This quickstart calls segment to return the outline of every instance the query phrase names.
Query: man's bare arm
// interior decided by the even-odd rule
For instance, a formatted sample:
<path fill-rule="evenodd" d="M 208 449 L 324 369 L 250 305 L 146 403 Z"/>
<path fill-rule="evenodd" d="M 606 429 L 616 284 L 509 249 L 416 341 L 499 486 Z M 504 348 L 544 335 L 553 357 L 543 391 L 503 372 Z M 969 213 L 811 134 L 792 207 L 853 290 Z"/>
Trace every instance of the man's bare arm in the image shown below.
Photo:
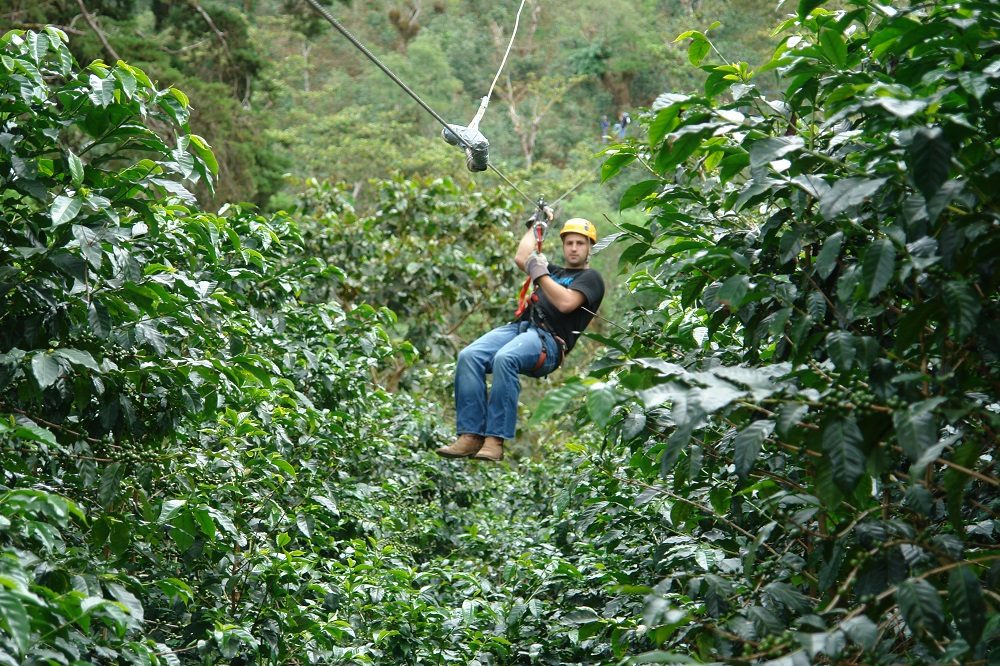
<path fill-rule="evenodd" d="M 573 311 L 584 305 L 586 298 L 582 292 L 565 287 L 557 282 L 547 275 L 543 275 L 536 283 L 548 299 L 560 312 L 565 314 Z"/>
<path fill-rule="evenodd" d="M 525 271 L 525 264 L 527 260 L 536 248 L 536 240 L 534 231 L 530 229 L 522 238 L 519 243 L 514 259 L 515 263 L 520 270 Z"/>

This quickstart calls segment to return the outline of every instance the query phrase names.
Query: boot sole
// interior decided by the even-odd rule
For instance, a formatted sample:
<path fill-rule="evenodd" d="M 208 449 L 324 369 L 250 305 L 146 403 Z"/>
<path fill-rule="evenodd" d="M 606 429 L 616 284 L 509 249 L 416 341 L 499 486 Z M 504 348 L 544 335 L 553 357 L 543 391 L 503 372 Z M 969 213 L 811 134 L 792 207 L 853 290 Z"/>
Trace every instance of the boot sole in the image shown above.
<path fill-rule="evenodd" d="M 477 454 L 471 456 L 477 460 L 484 460 L 494 462 L 498 462 L 503 460 L 503 455 L 496 457 L 484 456 Z"/>
<path fill-rule="evenodd" d="M 441 457 L 446 458 L 453 459 L 473 457 L 477 454 L 475 452 L 471 453 L 459 454 L 437 450 L 434 452 Z"/>

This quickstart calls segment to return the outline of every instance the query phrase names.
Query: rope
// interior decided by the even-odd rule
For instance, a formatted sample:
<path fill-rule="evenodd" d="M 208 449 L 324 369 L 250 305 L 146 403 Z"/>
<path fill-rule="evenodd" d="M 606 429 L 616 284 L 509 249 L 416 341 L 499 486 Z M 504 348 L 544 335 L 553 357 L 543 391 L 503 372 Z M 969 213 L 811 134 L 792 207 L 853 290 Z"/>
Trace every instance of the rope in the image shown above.
<path fill-rule="evenodd" d="M 532 205 L 536 204 L 535 200 L 526 194 L 520 189 L 491 163 L 487 165 L 493 171 L 512 188 Z"/>
<path fill-rule="evenodd" d="M 485 113 L 500 75 L 506 63 L 514 41 L 519 25 L 521 14 L 525 4 L 525 0 L 521 0 L 515 19 L 514 27 L 500 65 L 489 88 L 487 95 L 483 98 L 480 106 L 475 116 L 469 126 L 471 128 L 478 128 L 478 124 Z"/>
<path fill-rule="evenodd" d="M 449 123 L 432 108 L 415 92 L 383 63 L 316 0 L 305 0 L 315 11 L 347 39 L 373 63 L 446 129 L 450 129 Z M 488 167 L 531 204 L 535 205 L 535 200 L 523 192 L 491 162 Z M 472 146 L 456 133 L 455 135 L 465 148 L 472 150 Z"/>

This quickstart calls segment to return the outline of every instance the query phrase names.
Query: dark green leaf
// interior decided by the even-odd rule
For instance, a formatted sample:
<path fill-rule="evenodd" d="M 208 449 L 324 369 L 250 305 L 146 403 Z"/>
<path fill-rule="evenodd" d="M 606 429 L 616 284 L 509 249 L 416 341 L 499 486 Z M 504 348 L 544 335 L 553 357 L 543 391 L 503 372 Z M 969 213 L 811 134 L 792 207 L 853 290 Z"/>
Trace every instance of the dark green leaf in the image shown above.
<path fill-rule="evenodd" d="M 88 311 L 88 321 L 92 331 L 97 337 L 107 337 L 111 332 L 112 323 L 110 315 L 106 307 L 99 301 L 92 301 L 89 306 Z"/>
<path fill-rule="evenodd" d="M 948 178 L 952 153 L 952 149 L 941 128 L 934 127 L 917 130 L 908 148 L 908 155 L 911 176 L 926 200 L 931 200 L 941 186 Z"/>
<path fill-rule="evenodd" d="M 544 422 L 555 415 L 564 412 L 575 400 L 579 395 L 587 390 L 587 386 L 580 382 L 574 382 L 550 391 L 544 397 L 531 417 L 531 422 L 535 424 Z"/>
<path fill-rule="evenodd" d="M 561 621 L 564 624 L 584 624 L 586 623 L 600 621 L 601 617 L 592 609 L 587 607 L 578 607 L 574 610 L 569 612 L 562 616 Z"/>
<path fill-rule="evenodd" d="M 85 367 L 96 372 L 101 372 L 100 368 L 95 361 L 89 352 L 82 350 L 62 348 L 56 351 L 55 354 L 73 364 Z"/>
<path fill-rule="evenodd" d="M 130 592 L 123 586 L 117 583 L 109 582 L 107 588 L 115 599 L 124 606 L 131 616 L 140 621 L 144 620 L 144 611 L 141 603 L 135 595 Z"/>
<path fill-rule="evenodd" d="M 107 508 L 116 500 L 124 472 L 120 463 L 115 462 L 109 464 L 103 471 L 100 478 L 98 496 L 102 504 Z"/>
<path fill-rule="evenodd" d="M 72 225 L 73 234 L 79 243 L 81 252 L 85 257 L 90 265 L 94 270 L 99 270 L 102 263 L 104 254 L 96 233 L 92 229 L 79 225 Z"/>
<path fill-rule="evenodd" d="M 801 232 L 797 229 L 788 229 L 781 237 L 779 244 L 779 257 L 782 264 L 787 263 L 798 257 L 802 249 L 801 236 Z"/>
<path fill-rule="evenodd" d="M 794 613 L 801 614 L 809 612 L 813 607 L 813 602 L 807 597 L 795 588 L 787 583 L 774 581 L 764 586 L 763 591 L 777 603 Z"/>
<path fill-rule="evenodd" d="M 855 177 L 838 180 L 820 200 L 820 212 L 826 220 L 833 220 L 839 215 L 859 205 L 879 191 L 886 182 L 888 178 L 874 178 Z"/>
<path fill-rule="evenodd" d="M 71 150 L 66 150 L 66 158 L 67 164 L 71 177 L 71 184 L 75 187 L 79 186 L 82 183 L 84 175 L 84 169 L 81 159 Z"/>
<path fill-rule="evenodd" d="M 948 599 L 954 620 L 961 634 L 973 648 L 977 645 L 982 635 L 984 627 L 983 621 L 987 611 L 982 592 L 982 585 L 970 566 L 964 565 L 951 570 L 949 577 L 948 586 Z"/>
<path fill-rule="evenodd" d="M 921 99 L 899 99 L 892 97 L 881 96 L 875 98 L 873 103 L 888 111 L 896 117 L 904 120 L 927 108 L 929 101 Z"/>
<path fill-rule="evenodd" d="M 591 251 L 592 255 L 595 255 L 608 247 L 618 239 L 627 234 L 624 232 L 615 232 L 601 237 L 597 244 L 594 245 Z"/>
<path fill-rule="evenodd" d="M 915 634 L 920 635 L 925 633 L 933 637 L 939 635 L 944 623 L 944 614 L 941 599 L 937 590 L 927 580 L 918 579 L 904 581 L 898 586 L 897 595 L 897 600 L 900 610 L 907 625 Z"/>
<path fill-rule="evenodd" d="M 897 440 L 907 457 L 914 462 L 920 459 L 924 452 L 936 443 L 938 436 L 938 429 L 933 413 L 934 408 L 944 401 L 940 398 L 935 398 L 909 405 L 901 409 L 896 409 L 893 413 L 893 419 Z"/>
<path fill-rule="evenodd" d="M 873 650 L 878 638 L 878 627 L 874 622 L 864 615 L 859 615 L 845 621 L 840 625 L 841 629 L 845 632 L 851 641 L 860 646 L 866 650 Z"/>
<path fill-rule="evenodd" d="M 812 292 L 807 299 L 806 308 L 808 314 L 811 320 L 815 322 L 823 322 L 826 316 L 827 310 L 827 300 L 823 293 L 819 292 Z"/>
<path fill-rule="evenodd" d="M 716 294 L 716 299 L 721 303 L 725 305 L 732 311 L 739 309 L 749 289 L 749 278 L 745 275 L 733 275 L 726 280 L 719 288 Z"/>
<path fill-rule="evenodd" d="M 187 551 L 192 546 L 197 535 L 197 527 L 190 512 L 185 511 L 175 516 L 171 523 L 172 528 L 171 533 L 171 537 L 177 545 L 181 552 Z"/>
<path fill-rule="evenodd" d="M 653 248 L 642 242 L 636 242 L 626 248 L 619 257 L 618 265 L 621 267 L 636 263 L 649 251 Z"/>
<path fill-rule="evenodd" d="M 106 107 L 111 104 L 114 99 L 115 84 L 115 80 L 112 75 L 102 78 L 92 73 L 89 80 L 91 86 L 90 99 L 96 105 L 102 107 Z"/>
<path fill-rule="evenodd" d="M 847 44 L 839 30 L 829 28 L 825 28 L 820 31 L 820 43 L 823 54 L 830 62 L 838 67 L 842 67 L 846 66 L 847 60 Z"/>
<path fill-rule="evenodd" d="M 616 392 L 613 388 L 606 386 L 600 386 L 599 388 L 595 386 L 595 389 L 591 390 L 587 398 L 587 408 L 591 418 L 594 422 L 602 426 L 606 426 L 610 418 L 612 410 L 617 402 L 618 396 Z"/>
<path fill-rule="evenodd" d="M 29 56 L 36 65 L 42 64 L 49 47 L 49 40 L 48 35 L 31 31 L 27 33 L 28 52 Z"/>
<path fill-rule="evenodd" d="M 653 664 L 696 664 L 700 662 L 687 655 L 661 651 L 651 651 L 631 657 L 627 663 L 630 665 Z"/>
<path fill-rule="evenodd" d="M 61 195 L 56 197 L 50 209 L 50 217 L 54 225 L 57 226 L 64 224 L 74 219 L 79 213 L 82 207 L 82 201 L 78 198 L 63 196 Z"/>
<path fill-rule="evenodd" d="M 8 633 L 18 651 L 22 656 L 31 642 L 31 628 L 28 615 L 21 601 L 8 590 L 0 586 L 0 615 L 5 621 Z"/>
<path fill-rule="evenodd" d="M 960 84 L 965 91 L 974 96 L 977 100 L 981 100 L 984 95 L 990 90 L 990 81 L 988 77 L 980 73 L 963 70 L 958 73 L 958 79 Z"/>
<path fill-rule="evenodd" d="M 850 370 L 855 365 L 856 349 L 854 342 L 854 337 L 847 331 L 833 331 L 826 336 L 826 348 L 829 358 L 833 360 L 838 369 L 842 371 Z"/>
<path fill-rule="evenodd" d="M 701 63 L 711 50 L 711 44 L 705 39 L 694 38 L 690 43 L 688 49 L 688 57 L 691 64 L 698 67 Z"/>
<path fill-rule="evenodd" d="M 946 503 L 952 524 L 957 531 L 962 528 L 963 523 L 961 514 L 964 506 L 963 501 L 965 490 L 970 482 L 971 478 L 967 473 L 958 471 L 957 469 L 950 468 L 945 471 L 943 482 L 946 492 Z M 978 443 L 974 440 L 970 440 L 956 448 L 948 459 L 960 466 L 968 468 L 973 466 L 980 453 Z"/>
<path fill-rule="evenodd" d="M 45 389 L 54 384 L 59 378 L 63 371 L 63 366 L 54 353 L 41 352 L 34 355 L 31 364 L 34 377 L 40 387 Z"/>
<path fill-rule="evenodd" d="M 202 137 L 192 134 L 190 137 L 190 148 L 203 162 L 209 169 L 212 174 L 217 175 L 219 171 L 219 165 L 216 158 L 209 145 Z"/>
<path fill-rule="evenodd" d="M 812 10 L 824 4 L 824 0 L 799 0 L 797 13 L 800 19 L 803 19 L 807 18 Z"/>
<path fill-rule="evenodd" d="M 650 125 L 648 131 L 648 137 L 649 145 L 654 148 L 662 141 L 664 136 L 675 128 L 677 123 L 677 119 L 680 109 L 680 104 L 671 104 L 671 105 L 659 110 Z"/>
<path fill-rule="evenodd" d="M 895 249 L 891 241 L 887 239 L 877 239 L 869 246 L 865 254 L 862 269 L 863 276 L 868 298 L 872 298 L 880 293 L 888 285 L 894 274 L 895 264 Z"/>
<path fill-rule="evenodd" d="M 741 478 L 746 479 L 755 464 L 763 443 L 775 428 L 774 422 L 766 420 L 760 420 L 752 423 L 739 433 L 734 440 L 734 459 L 736 471 Z"/>
<path fill-rule="evenodd" d="M 753 143 L 749 153 L 750 165 L 752 169 L 757 169 L 792 152 L 804 149 L 804 140 L 796 135 L 791 137 L 772 137 L 761 139 Z"/>
<path fill-rule="evenodd" d="M 977 327 L 981 304 L 976 294 L 965 282 L 951 281 L 944 284 L 942 288 L 945 301 L 945 307 L 951 315 L 950 332 L 955 339 L 962 340 L 972 333 Z"/>
<path fill-rule="evenodd" d="M 51 444 L 56 444 L 57 440 L 55 436 L 50 430 L 46 429 L 27 419 L 18 420 L 18 425 L 13 431 L 14 435 L 28 440 L 45 442 Z"/>
<path fill-rule="evenodd" d="M 836 262 L 839 257 L 844 237 L 843 233 L 838 231 L 828 237 L 817 257 L 816 266 L 816 272 L 821 278 L 826 279 L 832 272 L 836 266 Z"/>
<path fill-rule="evenodd" d="M 849 495 L 853 492 L 865 471 L 865 456 L 862 449 L 864 442 L 862 434 L 853 417 L 844 417 L 826 423 L 822 432 L 822 440 L 823 448 L 829 458 L 834 480 L 839 488 Z"/>
<path fill-rule="evenodd" d="M 799 422 L 809 411 L 809 406 L 804 404 L 793 402 L 786 402 L 779 407 L 776 425 L 776 430 L 779 435 L 783 437 L 787 436 Z"/>
<path fill-rule="evenodd" d="M 601 180 L 603 183 L 618 173 L 627 165 L 634 161 L 637 156 L 633 153 L 615 153 L 606 159 L 601 168 Z"/>
<path fill-rule="evenodd" d="M 622 211 L 635 206 L 652 193 L 662 186 L 662 181 L 656 179 L 639 182 L 631 186 L 622 196 L 620 203 L 620 210 Z"/>
<path fill-rule="evenodd" d="M 642 433 L 646 426 L 647 418 L 645 413 L 639 410 L 630 412 L 626 417 L 622 425 L 622 436 L 624 440 L 630 440 Z"/>

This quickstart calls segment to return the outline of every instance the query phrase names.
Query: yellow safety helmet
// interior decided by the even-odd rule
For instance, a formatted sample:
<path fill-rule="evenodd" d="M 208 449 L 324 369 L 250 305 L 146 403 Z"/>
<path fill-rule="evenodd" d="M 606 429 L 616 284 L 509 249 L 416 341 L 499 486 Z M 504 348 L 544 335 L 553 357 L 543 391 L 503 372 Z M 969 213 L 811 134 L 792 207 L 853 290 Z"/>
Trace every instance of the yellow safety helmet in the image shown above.
<path fill-rule="evenodd" d="M 595 225 L 588 220 L 581 218 L 571 218 L 565 222 L 559 234 L 561 239 L 568 233 L 577 233 L 589 238 L 592 245 L 597 243 L 598 239 Z"/>

